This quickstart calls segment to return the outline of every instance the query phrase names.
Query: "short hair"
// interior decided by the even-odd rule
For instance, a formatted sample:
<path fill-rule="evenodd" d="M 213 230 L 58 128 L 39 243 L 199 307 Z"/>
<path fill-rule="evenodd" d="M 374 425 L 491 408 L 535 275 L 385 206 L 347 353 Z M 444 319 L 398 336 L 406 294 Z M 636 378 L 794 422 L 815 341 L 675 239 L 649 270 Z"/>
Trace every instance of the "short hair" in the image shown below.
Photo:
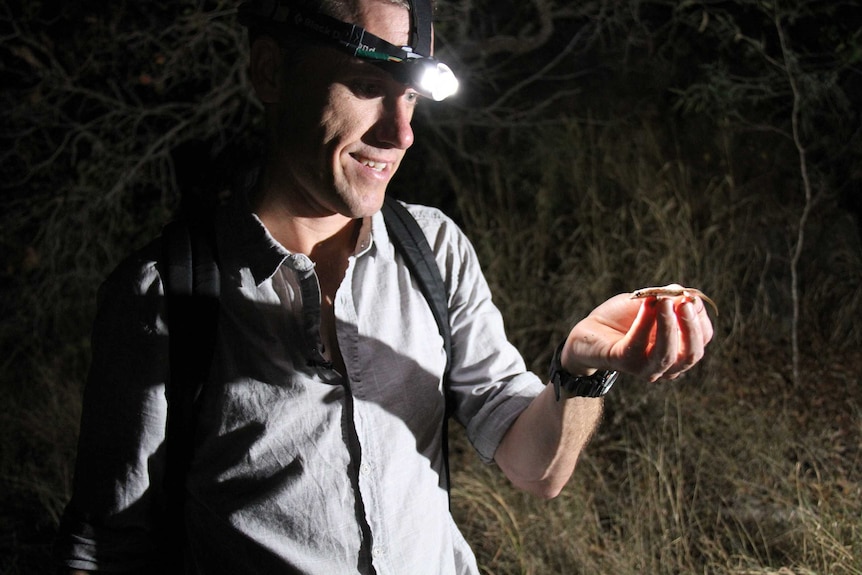
<path fill-rule="evenodd" d="M 277 0 L 281 3 L 289 4 L 298 9 L 321 13 L 345 22 L 354 23 L 359 19 L 359 0 Z M 274 34 L 274 29 L 262 21 L 253 21 L 248 23 L 250 40 L 252 41 L 261 33 Z M 410 0 L 378 0 L 384 2 L 388 2 L 410 10 Z"/>
<path fill-rule="evenodd" d="M 359 0 L 300 0 L 304 4 L 316 7 L 318 11 L 338 19 L 352 23 L 359 18 Z M 381 0 L 397 5 L 408 10 L 410 9 L 410 4 L 409 0 Z"/>
<path fill-rule="evenodd" d="M 268 36 L 277 40 L 285 55 L 285 71 L 289 70 L 300 61 L 305 53 L 304 49 L 314 44 L 314 41 L 301 33 L 291 33 L 285 28 L 280 27 L 261 19 L 247 21 L 249 46 L 253 45 L 256 39 L 262 36 Z M 287 4 L 297 9 L 320 13 L 348 23 L 356 23 L 360 16 L 360 0 L 276 0 L 277 2 Z M 410 0 L 375 0 L 390 3 L 410 10 Z M 432 9 L 436 2 L 432 1 Z"/>

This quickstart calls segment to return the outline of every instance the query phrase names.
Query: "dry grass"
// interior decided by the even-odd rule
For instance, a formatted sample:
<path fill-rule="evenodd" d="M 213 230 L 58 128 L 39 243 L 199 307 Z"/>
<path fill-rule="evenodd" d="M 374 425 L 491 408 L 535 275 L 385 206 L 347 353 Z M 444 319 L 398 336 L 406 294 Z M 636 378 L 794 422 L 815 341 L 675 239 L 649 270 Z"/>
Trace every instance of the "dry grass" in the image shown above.
<path fill-rule="evenodd" d="M 475 541 L 485 573 L 629 573 L 859 573 L 862 566 L 858 557 L 862 486 L 858 480 L 860 470 L 858 416 L 859 397 L 844 397 L 836 412 L 801 423 L 802 413 L 792 408 L 779 386 L 747 398 L 738 381 L 713 361 L 708 369 L 679 383 L 645 387 L 643 383 L 625 381 L 608 400 L 608 414 L 569 487 L 556 501 L 544 503 L 528 500 L 467 459 L 456 459 L 454 510 L 470 541 Z M 858 379 L 834 389 L 854 393 Z M 836 425 L 836 418 L 858 422 L 845 428 Z M 476 477 L 482 477 L 481 488 L 472 487 Z M 494 514 L 476 510 L 494 508 Z"/>
<path fill-rule="evenodd" d="M 483 216 L 465 224 L 474 233 L 514 339 L 521 349 L 537 351 L 536 370 L 547 362 L 549 331 L 560 337 L 574 318 L 617 290 L 675 281 L 700 287 L 719 301 L 716 337 L 702 366 L 679 382 L 653 385 L 624 378 L 608 398 L 606 418 L 567 490 L 555 502 L 541 503 L 529 500 L 465 457 L 456 459 L 454 508 L 487 573 L 679 574 L 684 573 L 860 573 L 862 436 L 859 418 L 862 395 L 859 384 L 860 353 L 837 345 L 833 324 L 812 322 L 817 315 L 808 307 L 803 370 L 811 384 L 805 391 L 792 386 L 786 300 L 785 273 L 772 263 L 766 252 L 769 230 L 779 229 L 788 212 L 763 197 L 740 197 L 739 190 L 717 174 L 700 181 L 685 163 L 660 159 L 655 128 L 644 125 L 634 134 L 632 148 L 619 146 L 620 135 L 568 126 L 562 136 L 574 151 L 571 158 L 549 155 L 556 143 L 534 144 L 528 154 L 516 147 L 524 164 L 546 162 L 541 173 L 553 180 L 556 170 L 570 170 L 564 190 L 549 208 L 541 199 L 531 209 L 519 203 L 512 187 L 491 176 L 480 207 L 464 212 Z M 859 283 L 834 282 L 830 277 L 859 256 L 852 229 L 845 229 L 845 243 L 823 263 L 808 266 L 812 300 L 824 289 L 840 295 L 855 311 L 828 312 L 829 317 L 858 317 Z M 579 150 L 591 150 L 590 164 L 579 163 Z M 534 233 L 549 229 L 552 239 Z M 461 202 L 473 201 L 465 192 Z"/>

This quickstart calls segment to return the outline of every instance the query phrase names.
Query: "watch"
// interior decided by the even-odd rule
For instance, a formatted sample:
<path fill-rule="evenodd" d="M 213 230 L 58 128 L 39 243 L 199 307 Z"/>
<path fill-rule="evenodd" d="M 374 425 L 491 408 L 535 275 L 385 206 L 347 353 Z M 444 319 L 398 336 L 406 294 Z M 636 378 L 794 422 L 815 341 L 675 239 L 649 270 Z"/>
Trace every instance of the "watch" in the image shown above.
<path fill-rule="evenodd" d="M 571 395 L 581 397 L 602 397 L 607 394 L 619 376 L 618 371 L 599 370 L 588 376 L 574 376 L 564 370 L 561 364 L 561 354 L 565 343 L 565 339 L 557 348 L 551 361 L 549 373 L 549 379 L 554 386 L 557 402 L 561 396 L 561 388 L 566 390 Z"/>

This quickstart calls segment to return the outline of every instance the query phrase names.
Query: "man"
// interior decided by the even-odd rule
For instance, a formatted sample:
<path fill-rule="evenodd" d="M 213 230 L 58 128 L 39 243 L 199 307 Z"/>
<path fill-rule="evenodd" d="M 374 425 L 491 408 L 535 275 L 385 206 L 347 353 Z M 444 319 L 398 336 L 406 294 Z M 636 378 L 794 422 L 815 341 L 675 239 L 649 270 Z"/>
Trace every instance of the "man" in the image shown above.
<path fill-rule="evenodd" d="M 254 89 L 267 110 L 268 151 L 259 172 L 219 215 L 216 225 L 222 291 L 217 340 L 210 376 L 198 403 L 194 452 L 186 480 L 187 559 L 199 573 L 479 573 L 474 557 L 448 513 L 443 454 L 445 352 L 430 308 L 391 243 L 380 212 L 388 184 L 414 139 L 410 122 L 422 88 L 404 60 L 379 63 L 368 42 L 387 50 L 405 46 L 430 65 L 430 28 L 399 0 L 357 0 L 333 5 L 247 6 L 253 37 L 250 68 Z M 686 297 L 634 300 L 625 293 L 610 299 L 574 327 L 556 354 L 559 386 L 544 386 L 507 341 L 472 247 L 457 227 L 436 209 L 408 207 L 431 244 L 447 288 L 452 350 L 449 381 L 454 414 L 482 459 L 495 462 L 516 486 L 544 498 L 556 496 L 567 482 L 601 415 L 602 399 L 620 370 L 648 379 L 675 378 L 701 359 L 713 329 L 699 299 Z M 144 570 L 158 564 L 158 517 L 163 494 L 167 332 L 157 248 L 150 246 L 120 266 L 102 288 L 95 330 L 93 366 L 86 393 L 74 495 L 67 510 L 59 550 L 66 568 L 87 571 Z M 325 9 L 328 15 L 361 27 L 366 35 L 347 52 L 337 24 L 317 14 Z"/>

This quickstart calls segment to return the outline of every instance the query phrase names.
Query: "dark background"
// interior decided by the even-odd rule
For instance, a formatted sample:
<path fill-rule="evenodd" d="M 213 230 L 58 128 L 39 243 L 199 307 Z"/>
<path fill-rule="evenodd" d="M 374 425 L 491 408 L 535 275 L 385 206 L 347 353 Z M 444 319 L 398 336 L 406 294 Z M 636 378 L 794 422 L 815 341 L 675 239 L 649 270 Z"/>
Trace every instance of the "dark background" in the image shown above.
<path fill-rule="evenodd" d="M 674 281 L 699 287 L 720 303 L 716 340 L 698 376 L 706 385 L 691 391 L 686 418 L 716 424 L 699 435 L 704 453 L 720 454 L 723 442 L 757 442 L 737 435 L 742 424 L 817 430 L 819 440 L 841 434 L 840 466 L 798 452 L 822 453 L 822 444 L 795 435 L 779 448 L 771 436 L 756 454 L 783 449 L 779 469 L 763 470 L 762 485 L 785 485 L 775 478 L 804 464 L 817 485 L 775 487 L 809 495 L 829 487 L 842 493 L 835 548 L 859 547 L 859 449 L 859 319 L 862 308 L 862 121 L 862 7 L 859 2 L 661 0 L 440 2 L 436 19 L 438 52 L 463 81 L 460 94 L 446 103 L 424 102 L 414 123 L 418 139 L 390 191 L 404 199 L 439 205 L 459 222 L 474 240 L 512 337 L 532 368 L 542 373 L 554 344 L 575 320 L 611 294 Z M 233 1 L 37 2 L 1 0 L 0 5 L 0 203 L 0 318 L 0 397 L 0 572 L 46 573 L 49 544 L 69 492 L 96 287 L 122 256 L 155 235 L 185 197 L 211 200 L 224 190 L 235 168 L 260 154 L 260 107 L 252 98 L 245 69 L 246 39 L 235 22 Z M 689 551 L 671 562 L 641 562 L 642 572 L 703 571 L 719 565 L 798 566 L 838 573 L 862 567 L 831 555 L 777 546 L 767 527 L 747 527 L 738 516 L 726 531 L 683 529 L 691 539 Z M 590 466 L 598 475 L 622 443 L 637 452 L 648 433 L 620 433 L 620 420 L 649 421 L 654 396 L 631 381 L 610 409 Z M 590 571 L 583 559 L 547 558 L 524 564 L 525 551 L 507 564 L 482 513 L 458 517 L 488 572 Z M 598 521 L 603 550 L 627 534 Z M 519 534 L 530 543 L 533 508 L 523 504 Z M 703 514 L 722 524 L 719 497 L 705 504 Z M 642 552 L 663 558 L 664 534 Z M 744 468 L 750 453 L 728 452 L 727 459 Z M 807 533 L 812 524 L 782 526 L 781 533 Z M 462 486 L 484 474 L 465 465 Z M 724 400 L 747 411 L 714 411 Z M 715 491 L 740 489 L 735 475 Z M 477 499 L 456 491 L 466 510 Z M 646 531 L 668 534 L 659 520 Z"/>

